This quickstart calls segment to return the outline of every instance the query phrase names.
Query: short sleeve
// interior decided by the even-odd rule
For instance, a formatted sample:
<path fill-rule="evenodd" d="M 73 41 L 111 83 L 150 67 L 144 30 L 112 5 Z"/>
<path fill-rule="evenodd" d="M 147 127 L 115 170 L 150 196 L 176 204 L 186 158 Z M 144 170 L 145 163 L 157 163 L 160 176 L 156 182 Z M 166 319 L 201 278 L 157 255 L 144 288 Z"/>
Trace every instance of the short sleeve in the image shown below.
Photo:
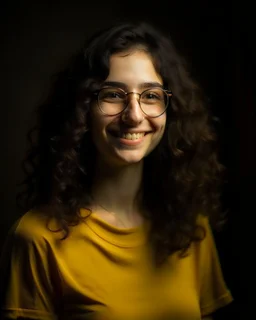
<path fill-rule="evenodd" d="M 203 223 L 205 228 L 206 234 L 204 239 L 198 245 L 197 250 L 196 248 L 198 262 L 199 275 L 200 305 L 202 317 L 208 315 L 225 306 L 233 301 L 232 295 L 226 284 L 223 274 L 213 234 L 211 228 L 209 224 L 208 219 L 203 219 Z"/>
<path fill-rule="evenodd" d="M 47 241 L 38 233 L 36 228 L 30 228 L 33 226 L 20 227 L 18 222 L 10 232 L 7 238 L 2 254 L 0 263 L 1 301 L 1 313 L 4 319 L 17 319 L 20 317 L 31 319 L 50 320 L 56 319 L 55 310 L 57 304 L 56 295 L 56 286 L 54 285 L 57 281 L 56 277 L 58 277 L 56 269 L 54 272 L 54 265 L 51 260 L 50 251 L 47 246 Z"/>

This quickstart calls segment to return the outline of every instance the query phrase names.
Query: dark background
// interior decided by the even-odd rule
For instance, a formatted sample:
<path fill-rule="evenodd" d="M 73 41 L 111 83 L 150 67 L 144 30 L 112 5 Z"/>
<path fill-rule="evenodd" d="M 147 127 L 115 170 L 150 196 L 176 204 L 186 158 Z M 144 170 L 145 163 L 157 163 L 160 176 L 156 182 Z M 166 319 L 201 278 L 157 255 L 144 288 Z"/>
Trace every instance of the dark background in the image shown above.
<path fill-rule="evenodd" d="M 234 303 L 218 313 L 218 319 L 251 319 L 255 318 L 256 285 L 255 276 L 256 268 L 254 260 L 255 250 L 255 219 L 256 211 L 255 200 L 256 196 L 255 178 L 256 148 L 255 91 L 253 95 L 253 73 L 255 50 L 253 53 L 254 31 L 252 8 L 245 2 L 233 4 L 228 1 L 155 1 L 142 3 L 138 1 L 123 2 L 119 1 L 92 2 L 84 1 L 16 1 L 1 1 L 1 54 L 0 58 L 1 82 L 1 109 L 0 113 L 1 125 L 1 219 L 0 240 L 2 245 L 8 229 L 17 217 L 17 210 L 15 204 L 16 186 L 23 176 L 20 165 L 26 146 L 26 133 L 32 124 L 34 119 L 33 110 L 47 91 L 50 77 L 60 66 L 81 44 L 86 36 L 114 20 L 132 18 L 152 21 L 170 32 L 179 50 L 191 64 L 194 77 L 200 82 L 209 97 L 215 114 L 220 120 L 218 131 L 220 138 L 220 157 L 227 170 L 228 178 L 223 197 L 224 208 L 229 209 L 229 219 L 224 230 L 215 236 L 226 281 L 234 297 Z"/>

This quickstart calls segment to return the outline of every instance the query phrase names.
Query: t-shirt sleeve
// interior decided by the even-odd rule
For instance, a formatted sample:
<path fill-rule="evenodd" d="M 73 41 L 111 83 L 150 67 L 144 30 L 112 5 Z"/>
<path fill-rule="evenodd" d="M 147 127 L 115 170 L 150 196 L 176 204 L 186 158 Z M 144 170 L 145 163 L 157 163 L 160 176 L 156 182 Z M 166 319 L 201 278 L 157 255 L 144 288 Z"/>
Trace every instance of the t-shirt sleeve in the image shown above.
<path fill-rule="evenodd" d="M 0 262 L 1 301 L 1 314 L 4 319 L 17 319 L 21 317 L 29 319 L 52 320 L 58 318 L 55 316 L 56 300 L 56 289 L 55 285 L 57 274 L 51 262 L 50 251 L 47 247 L 47 242 L 42 235 L 38 234 L 37 230 L 31 226 L 19 227 L 19 223 L 11 229 L 7 239 L 2 254 Z"/>
<path fill-rule="evenodd" d="M 232 295 L 226 284 L 223 274 L 218 253 L 216 247 L 214 237 L 211 228 L 207 219 L 203 219 L 206 232 L 205 238 L 199 245 L 200 248 L 198 253 L 200 289 L 200 304 L 201 312 L 202 316 L 206 316 L 225 306 L 233 301 Z"/>

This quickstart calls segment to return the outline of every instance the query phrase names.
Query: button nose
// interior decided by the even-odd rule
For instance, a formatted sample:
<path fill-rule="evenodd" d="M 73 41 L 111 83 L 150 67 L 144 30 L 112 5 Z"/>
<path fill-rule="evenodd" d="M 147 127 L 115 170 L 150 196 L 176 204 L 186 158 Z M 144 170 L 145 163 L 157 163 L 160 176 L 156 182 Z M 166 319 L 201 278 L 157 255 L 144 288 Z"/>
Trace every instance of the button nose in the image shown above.
<path fill-rule="evenodd" d="M 141 109 L 139 101 L 139 96 L 135 93 L 131 93 L 133 94 L 130 94 L 127 100 L 127 106 L 123 113 L 122 118 L 123 121 L 127 123 L 132 125 L 140 123 L 144 120 L 144 114 L 142 110 Z"/>

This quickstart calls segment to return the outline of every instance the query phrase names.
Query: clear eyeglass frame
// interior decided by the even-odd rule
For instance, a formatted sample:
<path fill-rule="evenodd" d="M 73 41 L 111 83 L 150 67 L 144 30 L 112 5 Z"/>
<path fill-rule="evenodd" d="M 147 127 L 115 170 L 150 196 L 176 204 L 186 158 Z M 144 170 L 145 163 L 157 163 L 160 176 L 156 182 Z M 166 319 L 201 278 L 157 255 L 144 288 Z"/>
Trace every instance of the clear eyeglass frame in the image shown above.
<path fill-rule="evenodd" d="M 98 107 L 102 113 L 106 115 L 113 116 L 118 115 L 124 112 L 128 105 L 128 99 L 127 99 L 129 94 L 135 94 L 139 96 L 138 102 L 143 113 L 147 116 L 152 118 L 156 118 L 162 115 L 167 109 L 168 108 L 170 99 L 173 95 L 172 91 L 170 90 L 164 89 L 160 87 L 152 87 L 148 88 L 142 92 L 141 93 L 135 92 L 127 92 L 124 90 L 120 88 L 116 87 L 104 87 L 99 90 L 95 92 L 94 91 L 94 95 L 97 97 L 97 103 Z M 144 111 L 141 105 L 141 96 L 145 95 L 145 93 L 154 90 L 154 89 L 161 90 L 165 96 L 165 105 L 163 110 L 161 110 L 160 114 L 155 115 L 153 116 L 149 114 Z M 111 113 L 107 113 L 103 110 L 101 101 L 102 97 L 101 95 L 104 91 L 105 90 L 109 90 L 111 89 L 116 90 L 116 92 L 122 93 L 124 96 L 124 101 L 123 105 L 124 105 L 122 110 L 117 112 Z"/>

